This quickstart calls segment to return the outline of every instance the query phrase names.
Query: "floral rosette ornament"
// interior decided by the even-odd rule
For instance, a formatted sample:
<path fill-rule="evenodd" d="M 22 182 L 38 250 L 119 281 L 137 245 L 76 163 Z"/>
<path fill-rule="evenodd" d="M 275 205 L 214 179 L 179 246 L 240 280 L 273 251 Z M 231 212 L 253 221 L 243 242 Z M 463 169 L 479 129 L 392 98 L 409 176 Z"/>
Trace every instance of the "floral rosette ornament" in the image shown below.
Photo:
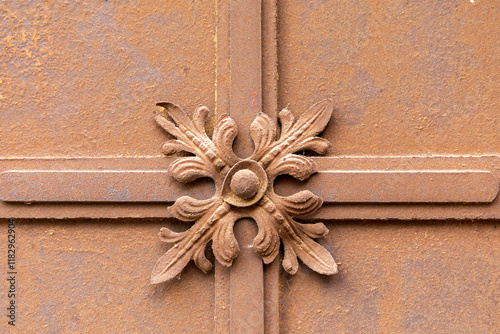
<path fill-rule="evenodd" d="M 194 155 L 177 159 L 168 167 L 169 174 L 178 181 L 185 183 L 204 177 L 211 178 L 215 182 L 216 193 L 211 199 L 200 200 L 187 196 L 180 197 L 169 209 L 172 215 L 180 220 L 195 223 L 186 232 L 177 233 L 163 227 L 159 234 L 161 241 L 174 244 L 157 262 L 152 272 L 151 283 L 155 284 L 170 280 L 179 274 L 191 259 L 205 273 L 214 266 L 205 256 L 205 249 L 210 240 L 216 260 L 228 268 L 239 252 L 239 246 L 233 232 L 234 223 L 241 218 L 253 218 L 258 226 L 258 232 L 253 243 L 253 248 L 266 264 L 271 263 L 278 254 L 281 240 L 284 247 L 283 268 L 292 275 L 298 270 L 298 257 L 309 267 L 318 273 L 329 275 L 337 273 L 337 266 L 330 253 L 313 239 L 325 236 L 329 230 L 321 223 L 299 223 L 292 217 L 312 214 L 322 205 L 322 199 L 309 191 L 301 191 L 291 196 L 283 197 L 276 194 L 273 189 L 274 179 L 280 175 L 287 174 L 301 181 L 305 180 L 318 170 L 317 165 L 309 158 L 295 153 L 306 149 L 324 155 L 330 142 L 317 136 L 325 127 L 330 119 L 333 107 L 331 101 L 325 100 L 314 105 L 296 121 L 291 112 L 285 109 L 278 114 L 281 127 L 280 135 L 277 140 L 277 127 L 274 121 L 264 113 L 259 113 L 251 125 L 250 133 L 255 146 L 253 154 L 248 159 L 241 159 L 234 154 L 232 146 L 237 133 L 237 123 L 226 114 L 221 115 L 210 139 L 205 130 L 208 108 L 201 106 L 196 109 L 191 120 L 178 106 L 168 102 L 157 103 L 165 109 L 170 119 L 156 114 L 156 122 L 175 138 L 163 144 L 163 152 L 167 155 L 185 151 Z"/>

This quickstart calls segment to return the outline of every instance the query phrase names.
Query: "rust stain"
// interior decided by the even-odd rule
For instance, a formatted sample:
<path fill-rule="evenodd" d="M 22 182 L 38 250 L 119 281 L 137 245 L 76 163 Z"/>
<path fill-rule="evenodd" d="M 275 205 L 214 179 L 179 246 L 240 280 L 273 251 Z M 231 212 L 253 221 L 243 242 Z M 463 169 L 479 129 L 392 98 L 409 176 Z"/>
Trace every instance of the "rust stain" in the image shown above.
<path fill-rule="evenodd" d="M 255 107 L 259 107 L 260 105 L 260 96 L 258 92 L 259 91 L 252 91 L 251 94 L 251 103 L 250 107 L 254 108 Z"/>

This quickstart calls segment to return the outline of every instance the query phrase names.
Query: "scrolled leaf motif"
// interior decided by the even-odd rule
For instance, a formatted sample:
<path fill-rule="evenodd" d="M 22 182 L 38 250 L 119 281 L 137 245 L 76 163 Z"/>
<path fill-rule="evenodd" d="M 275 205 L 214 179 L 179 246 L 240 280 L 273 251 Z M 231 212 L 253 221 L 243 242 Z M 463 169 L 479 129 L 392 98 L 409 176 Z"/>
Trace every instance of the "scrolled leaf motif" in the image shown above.
<path fill-rule="evenodd" d="M 199 219 L 213 206 L 217 204 L 216 198 L 213 198 L 205 200 L 200 200 L 187 196 L 182 196 L 176 200 L 176 201 L 172 206 L 168 208 L 171 214 L 178 219 L 184 221 L 195 221 Z"/>
<path fill-rule="evenodd" d="M 281 134 L 280 138 L 267 148 L 265 153 L 259 161 L 266 167 L 275 160 L 279 160 L 284 156 L 299 151 L 306 141 L 310 138 L 312 138 L 324 130 L 331 116 L 333 109 L 333 103 L 329 100 L 324 100 L 312 106 L 299 118 L 297 122 L 292 125 L 293 121 L 293 117 L 287 112 L 280 112 L 280 119 L 285 123 L 284 130 Z"/>
<path fill-rule="evenodd" d="M 213 166 L 208 165 L 201 159 L 197 157 L 189 157 L 182 159 L 178 159 L 171 164 L 168 171 L 170 175 L 178 181 L 182 183 L 186 183 L 191 182 L 198 178 L 207 177 L 212 177 L 216 174 L 212 167 Z"/>
<path fill-rule="evenodd" d="M 213 139 L 214 144 L 218 148 L 221 155 L 223 155 L 224 159 L 229 162 L 230 166 L 232 166 L 241 160 L 233 153 L 232 148 L 233 142 L 236 137 L 238 131 L 236 122 L 232 119 L 227 114 L 223 114 L 220 118 L 214 130 Z"/>
<path fill-rule="evenodd" d="M 280 240 L 277 225 L 272 223 L 275 219 L 272 215 L 272 213 L 261 207 L 255 209 L 253 216 L 258 226 L 258 233 L 254 240 L 253 246 L 255 251 L 263 260 L 265 264 L 271 263 L 276 257 L 279 251 Z"/>
<path fill-rule="evenodd" d="M 213 244 L 212 246 L 215 257 L 219 263 L 227 267 L 231 266 L 234 259 L 238 254 L 240 250 L 239 246 L 234 234 L 233 227 L 237 217 L 232 214 L 228 214 L 220 223 L 216 228 L 213 239 Z"/>
<path fill-rule="evenodd" d="M 313 174 L 317 172 L 318 168 L 316 164 L 310 159 L 304 156 L 295 154 L 288 154 L 280 160 L 275 160 L 268 166 L 267 171 L 270 178 L 273 179 L 278 176 L 286 174 L 292 176 L 298 180 L 303 181 L 309 178 Z"/>
<path fill-rule="evenodd" d="M 290 219 L 289 221 L 291 227 L 289 231 L 280 235 L 285 245 L 285 257 L 287 257 L 287 250 L 294 250 L 287 258 L 293 257 L 293 253 L 301 259 L 303 263 L 313 270 L 321 274 L 328 275 L 336 274 L 338 271 L 337 266 L 331 255 L 324 247 L 317 243 L 302 230 L 298 225 L 298 223 Z M 295 263 L 296 261 L 291 260 L 291 263 Z M 290 269 L 294 271 L 293 265 Z"/>
<path fill-rule="evenodd" d="M 302 216 L 314 213 L 318 209 L 322 206 L 323 200 L 308 190 L 304 190 L 297 193 L 293 195 L 287 197 L 283 197 L 276 195 L 273 196 L 274 202 L 281 206 L 289 215 L 294 216 Z"/>
<path fill-rule="evenodd" d="M 177 140 L 170 140 L 165 143 L 162 147 L 162 152 L 167 155 L 171 155 L 176 153 L 183 152 L 194 153 L 193 149 L 186 145 L 181 141 Z"/>
<path fill-rule="evenodd" d="M 255 146 L 254 152 L 250 159 L 255 160 L 259 160 L 266 151 L 267 148 L 275 141 L 276 135 L 276 125 L 269 116 L 265 114 L 259 113 L 255 120 L 252 123 L 250 129 L 250 134 Z"/>
<path fill-rule="evenodd" d="M 184 151 L 196 155 L 177 159 L 169 167 L 169 174 L 180 182 L 190 182 L 200 177 L 210 177 L 215 181 L 216 191 L 214 197 L 206 200 L 198 200 L 188 196 L 180 197 L 169 209 L 172 215 L 181 221 L 194 222 L 193 226 L 184 232 L 174 232 L 162 227 L 159 235 L 160 240 L 173 245 L 156 263 L 151 280 L 153 284 L 169 280 L 178 275 L 191 259 L 205 273 L 214 266 L 205 256 L 205 250 L 210 240 L 216 260 L 226 266 L 230 266 L 240 250 L 233 231 L 234 223 L 239 219 L 247 217 L 253 218 L 258 226 L 258 233 L 254 240 L 253 248 L 266 264 L 275 260 L 280 248 L 280 239 L 284 246 L 283 268 L 293 275 L 298 269 L 299 263 L 297 258 L 312 269 L 323 274 L 330 275 L 337 272 L 336 264 L 329 252 L 312 239 L 328 234 L 328 230 L 323 223 L 305 224 L 295 221 L 292 217 L 313 214 L 322 204 L 322 199 L 308 191 L 301 191 L 291 196 L 281 197 L 274 193 L 273 182 L 278 175 L 287 174 L 304 181 L 317 171 L 317 165 L 309 158 L 295 153 L 305 149 L 322 154 L 326 152 L 329 142 L 316 136 L 324 129 L 331 115 L 332 101 L 325 100 L 313 106 L 297 120 L 290 111 L 285 109 L 278 113 L 282 131 L 276 140 L 278 130 L 274 121 L 266 114 L 259 114 L 251 125 L 250 135 L 255 145 L 254 153 L 246 160 L 239 159 L 232 150 L 232 145 L 238 131 L 236 123 L 226 114 L 220 116 L 214 129 L 213 138 L 209 138 L 204 127 L 209 114 L 206 107 L 198 107 L 194 112 L 192 121 L 177 105 L 166 102 L 159 103 L 165 110 L 169 119 L 157 114 L 156 121 L 161 127 L 176 138 L 162 145 L 164 153 L 171 154 Z M 245 182 L 250 179 L 256 180 L 255 192 L 241 191 L 248 186 Z"/>

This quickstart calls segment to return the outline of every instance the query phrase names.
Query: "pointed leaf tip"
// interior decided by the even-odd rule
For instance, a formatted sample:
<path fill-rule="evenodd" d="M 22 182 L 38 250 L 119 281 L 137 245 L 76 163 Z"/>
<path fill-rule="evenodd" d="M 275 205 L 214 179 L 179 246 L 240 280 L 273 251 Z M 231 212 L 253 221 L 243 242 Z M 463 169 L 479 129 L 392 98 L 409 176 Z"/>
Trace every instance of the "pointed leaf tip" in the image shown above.
<path fill-rule="evenodd" d="M 193 251 L 191 250 L 186 254 L 179 255 L 179 247 L 173 247 L 162 256 L 158 260 L 155 265 L 152 272 L 151 279 L 152 284 L 156 284 L 170 280 L 181 273 L 182 269 L 187 265 L 191 258 Z"/>
<path fill-rule="evenodd" d="M 166 109 L 173 107 L 175 108 L 179 108 L 178 106 L 170 102 L 164 101 L 156 103 L 156 106 L 158 106 L 162 107 Z"/>
<path fill-rule="evenodd" d="M 310 123 L 311 127 L 307 132 L 308 132 L 307 136 L 313 136 L 323 131 L 327 124 L 330 120 L 333 109 L 333 102 L 330 100 L 322 100 L 309 108 L 299 119 L 297 123 L 302 123 L 306 122 Z"/>
<path fill-rule="evenodd" d="M 282 110 L 281 110 L 278 115 L 280 121 L 281 127 L 281 132 L 282 134 L 286 134 L 292 127 L 295 122 L 295 118 L 291 112 L 287 109 L 286 108 Z"/>
<path fill-rule="evenodd" d="M 288 242 L 284 240 L 283 239 L 284 249 L 284 259 L 283 257 L 282 265 L 286 272 L 287 272 L 292 275 L 293 275 L 297 272 L 299 265 L 297 258 L 297 256 L 294 251 L 292 246 L 288 244 Z"/>

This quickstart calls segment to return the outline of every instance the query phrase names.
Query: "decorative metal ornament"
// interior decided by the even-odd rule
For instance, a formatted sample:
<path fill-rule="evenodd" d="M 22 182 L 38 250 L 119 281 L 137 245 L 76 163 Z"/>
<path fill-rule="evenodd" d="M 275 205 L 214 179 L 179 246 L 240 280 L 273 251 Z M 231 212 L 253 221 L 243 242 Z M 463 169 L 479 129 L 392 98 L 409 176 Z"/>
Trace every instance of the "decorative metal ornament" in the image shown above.
<path fill-rule="evenodd" d="M 331 101 L 325 100 L 314 105 L 296 121 L 291 112 L 285 109 L 278 114 L 281 125 L 281 132 L 278 140 L 276 123 L 268 116 L 260 112 L 251 125 L 250 134 L 255 146 L 253 154 L 244 160 L 237 157 L 231 148 L 237 133 L 237 124 L 226 113 L 220 117 L 214 130 L 212 140 L 208 136 L 204 128 L 209 109 L 201 106 L 196 109 L 192 120 L 177 106 L 166 101 L 157 104 L 165 109 L 171 120 L 159 115 L 155 116 L 157 123 L 170 134 L 177 138 L 163 145 L 163 152 L 167 155 L 184 151 L 195 155 L 177 159 L 169 167 L 169 174 L 179 182 L 187 183 L 201 177 L 209 177 L 214 181 L 216 190 L 212 199 L 200 200 L 187 196 L 180 197 L 169 209 L 173 216 L 183 221 L 194 222 L 194 226 L 180 234 L 163 227 L 158 235 L 163 242 L 175 244 L 157 262 L 152 272 L 151 283 L 155 284 L 170 280 L 179 274 L 191 259 L 202 271 L 207 272 L 212 268 L 212 264 L 205 256 L 205 249 L 210 240 L 216 260 L 228 268 L 240 250 L 233 232 L 234 223 L 241 218 L 253 218 L 258 226 L 258 233 L 253 242 L 253 248 L 266 264 L 272 262 L 278 255 L 281 237 L 284 247 L 283 268 L 292 275 L 298 270 L 298 257 L 309 267 L 318 273 L 329 275 L 337 273 L 337 265 L 328 251 L 312 239 L 326 236 L 328 230 L 323 223 L 306 224 L 295 221 L 292 217 L 312 214 L 322 205 L 322 199 L 309 191 L 301 191 L 289 197 L 281 197 L 274 192 L 273 183 L 277 176 L 287 174 L 304 181 L 317 171 L 317 165 L 306 156 L 294 154 L 299 151 L 308 150 L 324 155 L 330 142 L 317 136 L 326 126 L 330 119 L 333 107 Z"/>

